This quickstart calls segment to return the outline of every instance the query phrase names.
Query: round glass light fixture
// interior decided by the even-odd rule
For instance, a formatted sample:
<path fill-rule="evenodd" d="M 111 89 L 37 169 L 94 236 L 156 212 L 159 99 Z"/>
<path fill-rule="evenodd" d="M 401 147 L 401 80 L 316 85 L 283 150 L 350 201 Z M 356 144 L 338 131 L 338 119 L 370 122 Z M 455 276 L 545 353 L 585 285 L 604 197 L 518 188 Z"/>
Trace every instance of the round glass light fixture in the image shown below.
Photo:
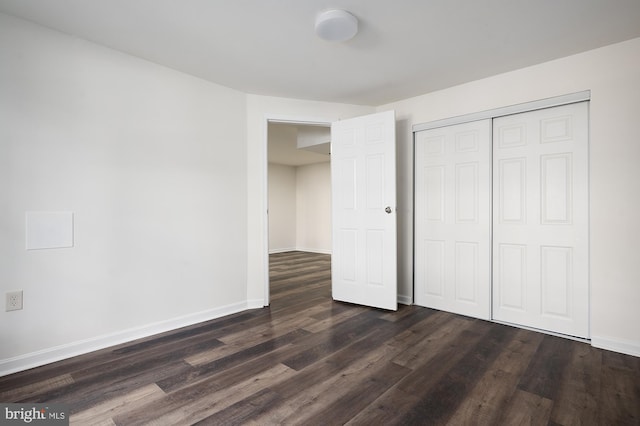
<path fill-rule="evenodd" d="M 317 35 L 324 40 L 337 42 L 346 41 L 354 37 L 358 30 L 358 21 L 356 17 L 347 11 L 335 9 L 326 11 L 318 15 L 315 22 L 315 30 Z"/>

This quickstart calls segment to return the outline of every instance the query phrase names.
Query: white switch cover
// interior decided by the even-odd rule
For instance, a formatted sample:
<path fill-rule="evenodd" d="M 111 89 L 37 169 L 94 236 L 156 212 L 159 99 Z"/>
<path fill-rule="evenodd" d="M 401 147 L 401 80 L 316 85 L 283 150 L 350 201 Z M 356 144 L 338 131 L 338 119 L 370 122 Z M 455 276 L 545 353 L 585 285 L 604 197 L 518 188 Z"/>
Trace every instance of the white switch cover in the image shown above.
<path fill-rule="evenodd" d="M 32 211 L 26 213 L 26 250 L 65 248 L 73 247 L 74 243 L 74 232 L 73 212 L 64 211 L 54 212 Z"/>

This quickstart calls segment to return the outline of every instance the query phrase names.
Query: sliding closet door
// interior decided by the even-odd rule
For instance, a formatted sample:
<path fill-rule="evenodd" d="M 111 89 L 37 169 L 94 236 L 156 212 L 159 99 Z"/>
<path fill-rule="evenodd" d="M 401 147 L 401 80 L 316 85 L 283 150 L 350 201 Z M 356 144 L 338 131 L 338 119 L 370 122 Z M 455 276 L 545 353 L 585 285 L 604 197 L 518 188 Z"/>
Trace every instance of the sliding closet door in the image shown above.
<path fill-rule="evenodd" d="M 498 320 L 580 337 L 589 337 L 588 308 L 588 104 L 584 102 L 503 117 L 494 119 L 493 196 L 493 318 Z"/>
<path fill-rule="evenodd" d="M 489 319 L 491 315 L 491 256 L 491 119 L 417 132 L 415 138 L 415 302 L 419 305 L 485 319 Z"/>

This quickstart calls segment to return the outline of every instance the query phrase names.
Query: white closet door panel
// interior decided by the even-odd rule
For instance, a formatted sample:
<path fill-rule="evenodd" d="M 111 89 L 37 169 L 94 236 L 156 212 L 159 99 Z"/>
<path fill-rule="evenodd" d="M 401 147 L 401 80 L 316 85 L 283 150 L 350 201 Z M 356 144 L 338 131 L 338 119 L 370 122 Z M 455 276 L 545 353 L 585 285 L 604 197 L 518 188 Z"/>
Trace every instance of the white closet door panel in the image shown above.
<path fill-rule="evenodd" d="M 416 132 L 415 231 L 415 304 L 485 319 L 491 317 L 491 256 L 491 119 Z"/>
<path fill-rule="evenodd" d="M 502 117 L 494 119 L 494 183 L 493 264 L 493 319 L 580 337 L 589 337 L 588 224 L 588 104 L 585 102 Z"/>

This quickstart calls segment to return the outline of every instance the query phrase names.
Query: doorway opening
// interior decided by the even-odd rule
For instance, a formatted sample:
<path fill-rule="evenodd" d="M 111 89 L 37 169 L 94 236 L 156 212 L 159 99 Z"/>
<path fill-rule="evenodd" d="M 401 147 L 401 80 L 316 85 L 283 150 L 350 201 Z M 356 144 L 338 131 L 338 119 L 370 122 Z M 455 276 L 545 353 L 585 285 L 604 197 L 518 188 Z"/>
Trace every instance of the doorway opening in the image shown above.
<path fill-rule="evenodd" d="M 272 258 L 281 258 L 284 253 L 298 252 L 329 255 L 331 251 L 331 181 L 330 148 L 330 122 L 320 122 L 298 121 L 267 119 L 267 209 L 267 249 L 266 304 L 269 304 L 271 296 L 271 274 Z"/>
<path fill-rule="evenodd" d="M 391 110 L 330 122 L 265 119 L 265 155 L 267 159 L 269 125 L 276 122 L 321 127 L 330 127 L 331 140 L 330 179 L 330 203 L 331 235 L 330 239 L 331 255 L 331 291 L 333 300 L 397 311 L 397 244 L 396 197 L 395 112 Z M 267 208 L 263 217 L 265 265 L 265 306 L 269 305 L 269 270 L 268 265 L 269 215 L 267 163 L 264 174 L 264 204 Z"/>

